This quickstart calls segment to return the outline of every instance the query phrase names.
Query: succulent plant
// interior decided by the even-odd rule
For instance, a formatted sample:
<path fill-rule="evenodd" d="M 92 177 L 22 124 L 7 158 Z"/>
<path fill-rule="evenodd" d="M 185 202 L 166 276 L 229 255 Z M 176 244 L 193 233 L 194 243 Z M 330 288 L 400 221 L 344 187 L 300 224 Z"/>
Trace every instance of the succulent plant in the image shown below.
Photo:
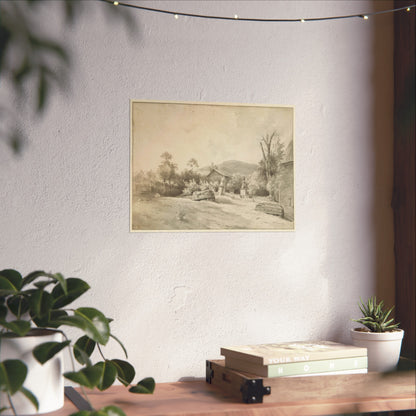
<path fill-rule="evenodd" d="M 388 319 L 390 315 L 394 308 L 394 306 L 387 310 L 383 309 L 384 304 L 383 300 L 377 303 L 377 299 L 374 295 L 373 297 L 369 298 L 365 304 L 360 298 L 359 307 L 361 311 L 363 316 L 358 319 L 353 319 L 353 321 L 360 323 L 366 327 L 372 332 L 386 332 L 398 329 L 400 323 L 395 323 L 393 318 Z"/>

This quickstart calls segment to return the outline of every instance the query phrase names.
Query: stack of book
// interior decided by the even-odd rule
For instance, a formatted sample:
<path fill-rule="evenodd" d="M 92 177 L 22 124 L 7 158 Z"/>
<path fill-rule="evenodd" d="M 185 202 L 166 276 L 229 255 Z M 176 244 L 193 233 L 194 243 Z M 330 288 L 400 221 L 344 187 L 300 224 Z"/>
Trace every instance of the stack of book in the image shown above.
<path fill-rule="evenodd" d="M 328 341 L 320 341 L 318 342 L 299 342 L 250 345 L 221 348 L 221 353 L 225 358 L 225 367 L 235 370 L 249 373 L 263 377 L 277 377 L 344 374 L 367 373 L 367 349 Z"/>

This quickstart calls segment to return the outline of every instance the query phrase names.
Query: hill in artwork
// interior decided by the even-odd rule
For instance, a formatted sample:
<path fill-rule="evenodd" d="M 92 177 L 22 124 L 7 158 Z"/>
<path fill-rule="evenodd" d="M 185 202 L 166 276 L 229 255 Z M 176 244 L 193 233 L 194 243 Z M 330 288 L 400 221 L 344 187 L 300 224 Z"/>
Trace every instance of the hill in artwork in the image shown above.
<path fill-rule="evenodd" d="M 221 172 L 230 176 L 235 175 L 249 176 L 258 169 L 258 165 L 250 163 L 234 160 L 228 160 L 230 161 L 225 161 L 215 166 Z M 211 170 L 211 166 L 207 166 L 198 170 L 201 175 L 205 175 L 209 174 Z"/>

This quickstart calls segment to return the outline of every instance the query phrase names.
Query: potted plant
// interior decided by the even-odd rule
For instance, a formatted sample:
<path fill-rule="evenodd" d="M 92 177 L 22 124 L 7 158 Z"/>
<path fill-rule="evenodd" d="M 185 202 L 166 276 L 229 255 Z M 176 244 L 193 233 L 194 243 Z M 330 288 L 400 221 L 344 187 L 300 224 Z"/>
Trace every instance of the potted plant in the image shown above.
<path fill-rule="evenodd" d="M 135 374 L 135 368 L 125 359 L 109 359 L 104 356 L 103 347 L 111 339 L 118 343 L 127 359 L 126 349 L 121 342 L 110 330 L 110 319 L 97 309 L 90 307 L 70 308 L 71 304 L 87 291 L 90 287 L 84 280 L 72 277 L 66 279 L 61 273 L 49 273 L 42 271 L 35 271 L 24 277 L 16 270 L 8 269 L 0 271 L 0 413 L 13 414 L 32 414 L 52 411 L 63 406 L 64 400 L 64 388 L 63 377 L 79 385 L 84 393 L 84 388 L 106 390 L 118 380 L 133 393 L 152 393 L 155 386 L 153 378 L 146 378 L 131 387 Z M 72 363 L 72 371 L 62 373 L 62 353 L 66 348 L 69 352 Z M 112 415 L 123 416 L 124 412 L 116 406 L 108 406 L 100 410 L 100 415 Z M 74 341 L 70 340 L 64 331 L 65 327 L 77 328 L 82 334 Z M 91 357 L 96 350 L 100 358 L 98 362 L 93 363 Z M 94 415 L 94 411 L 83 411 L 82 416 Z M 79 365 L 75 369 L 75 361 Z"/>
<path fill-rule="evenodd" d="M 395 307 L 385 310 L 383 301 L 377 302 L 377 298 L 374 296 L 368 299 L 366 303 L 360 300 L 359 307 L 362 314 L 362 318 L 352 320 L 365 326 L 351 329 L 352 340 L 354 345 L 367 348 L 368 354 L 368 370 L 383 372 L 394 370 L 397 365 L 399 360 L 402 341 L 405 332 L 399 328 L 399 323 L 395 323 L 393 318 L 389 316 Z"/>

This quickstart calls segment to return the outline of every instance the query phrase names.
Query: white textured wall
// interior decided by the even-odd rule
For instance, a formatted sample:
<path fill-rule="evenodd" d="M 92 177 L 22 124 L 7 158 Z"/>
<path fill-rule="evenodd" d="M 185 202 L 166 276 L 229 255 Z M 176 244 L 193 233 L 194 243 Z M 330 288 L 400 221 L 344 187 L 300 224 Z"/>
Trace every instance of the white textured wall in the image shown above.
<path fill-rule="evenodd" d="M 73 55 L 72 90 L 55 94 L 44 117 L 26 121 L 30 139 L 21 157 L 15 158 L 4 143 L 0 141 L 0 268 L 16 267 L 25 273 L 39 268 L 85 278 L 93 288 L 81 304 L 98 307 L 114 318 L 113 331 L 124 341 L 140 376 L 154 376 L 158 382 L 203 375 L 205 358 L 217 358 L 222 345 L 324 338 L 349 342 L 350 317 L 357 315 L 357 300 L 377 292 L 393 303 L 393 227 L 390 203 L 392 184 L 392 15 L 381 15 L 367 21 L 359 19 L 309 23 L 254 23 L 211 21 L 172 17 L 131 10 L 140 30 L 130 34 L 122 24 L 108 20 L 101 9 L 111 6 L 97 2 L 87 2 L 85 13 L 73 28 L 64 30 L 50 4 L 46 27 L 64 37 Z M 232 233 L 129 233 L 129 99 L 295 105 L 295 152 L 296 232 Z M 198 13 L 263 17 L 295 18 L 357 13 L 393 7 L 391 1 L 229 1 L 148 1 L 138 4 Z M 121 352 L 113 343 L 107 349 L 110 358 Z"/>

